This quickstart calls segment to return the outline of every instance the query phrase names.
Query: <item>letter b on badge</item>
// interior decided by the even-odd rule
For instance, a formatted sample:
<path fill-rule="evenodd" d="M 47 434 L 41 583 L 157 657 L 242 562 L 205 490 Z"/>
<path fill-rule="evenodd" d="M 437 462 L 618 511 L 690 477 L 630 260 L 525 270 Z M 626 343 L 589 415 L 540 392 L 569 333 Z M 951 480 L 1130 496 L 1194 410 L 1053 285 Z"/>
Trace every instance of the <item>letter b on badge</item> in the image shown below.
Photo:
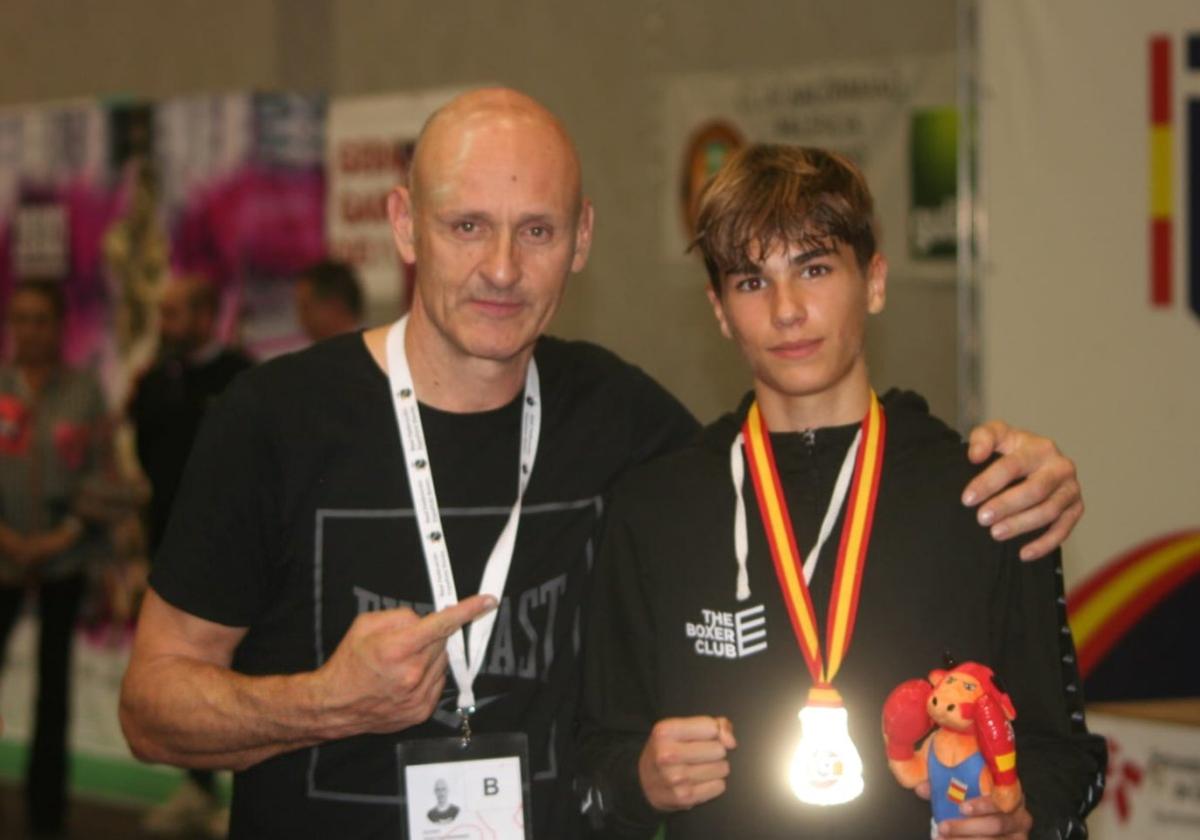
<path fill-rule="evenodd" d="M 498 758 L 464 762 L 463 779 L 471 808 L 479 811 L 511 813 L 522 807 L 523 790 L 519 759 L 515 757 Z"/>

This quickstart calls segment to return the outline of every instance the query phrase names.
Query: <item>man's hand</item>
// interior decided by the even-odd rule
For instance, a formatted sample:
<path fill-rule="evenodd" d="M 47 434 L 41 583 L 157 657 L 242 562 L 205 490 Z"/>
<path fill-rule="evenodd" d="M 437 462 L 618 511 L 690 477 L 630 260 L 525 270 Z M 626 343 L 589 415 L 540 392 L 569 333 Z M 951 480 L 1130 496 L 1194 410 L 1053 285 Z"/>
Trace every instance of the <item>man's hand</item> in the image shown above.
<path fill-rule="evenodd" d="M 0 554 L 12 558 L 17 554 L 23 541 L 23 537 L 16 531 L 0 523 Z"/>
<path fill-rule="evenodd" d="M 0 551 L 7 555 L 16 563 L 27 568 L 34 568 L 71 548 L 82 535 L 83 525 L 73 518 L 69 518 L 53 530 L 39 532 L 25 536 L 6 528 L 0 534 Z"/>
<path fill-rule="evenodd" d="M 445 641 L 448 636 L 495 605 L 495 598 L 477 595 L 422 619 L 406 608 L 359 615 L 328 660 L 318 670 L 276 675 L 246 675 L 232 669 L 233 656 L 249 629 L 202 619 L 168 603 L 151 588 L 144 598 L 130 660 L 122 686 L 119 720 L 133 753 L 138 759 L 187 767 L 245 769 L 277 755 L 332 740 L 369 732 L 391 732 L 422 722 L 431 715 L 444 684 L 446 664 Z"/>
<path fill-rule="evenodd" d="M 381 733 L 397 731 L 423 722 L 431 716 L 442 693 L 448 661 L 445 649 L 446 639 L 463 626 L 497 605 L 491 596 L 477 595 L 422 618 L 410 609 L 403 608 L 359 614 L 326 664 L 317 672 L 319 703 L 335 731 L 329 737 L 341 737 L 366 732 Z"/>
<path fill-rule="evenodd" d="M 686 718 L 667 718 L 656 723 L 639 758 L 638 769 L 640 783 L 648 801 L 659 811 L 684 810 L 715 798 L 724 792 L 730 769 L 726 753 L 736 747 L 732 724 L 727 718 L 698 716 Z"/>
<path fill-rule="evenodd" d="M 30 538 L 16 531 L 5 526 L 0 526 L 0 553 L 18 566 L 29 567 L 33 565 L 36 559 L 36 554 Z"/>
<path fill-rule="evenodd" d="M 1033 824 L 1032 816 L 1026 808 L 1023 800 L 1014 812 L 1008 813 L 1001 811 L 995 804 L 989 794 L 965 802 L 960 806 L 965 816 L 961 819 L 947 820 L 939 824 L 938 838 L 1005 838 L 1005 840 L 1028 840 L 1028 834 Z"/>
<path fill-rule="evenodd" d="M 80 531 L 73 528 L 61 527 L 52 531 L 42 532 L 29 537 L 27 541 L 28 559 L 28 565 L 39 565 L 70 549 L 78 539 Z"/>
<path fill-rule="evenodd" d="M 5 539 L 1 550 L 7 558 L 16 565 L 27 569 L 36 564 L 37 555 L 29 538 L 22 535 L 14 535 Z"/>
<path fill-rule="evenodd" d="M 1084 508 L 1074 462 L 1062 454 L 1052 440 L 1008 426 L 1004 421 L 994 420 L 972 429 L 969 440 L 968 458 L 974 463 L 981 463 L 995 453 L 1003 455 L 967 485 L 961 501 L 968 506 L 981 505 L 977 518 L 981 525 L 990 527 L 993 539 L 1004 540 L 1050 525 L 1047 532 L 1021 548 L 1020 558 L 1027 561 L 1039 559 L 1054 550 L 1066 539 L 1083 514 Z M 1016 479 L 1025 479 L 1006 490 Z"/>

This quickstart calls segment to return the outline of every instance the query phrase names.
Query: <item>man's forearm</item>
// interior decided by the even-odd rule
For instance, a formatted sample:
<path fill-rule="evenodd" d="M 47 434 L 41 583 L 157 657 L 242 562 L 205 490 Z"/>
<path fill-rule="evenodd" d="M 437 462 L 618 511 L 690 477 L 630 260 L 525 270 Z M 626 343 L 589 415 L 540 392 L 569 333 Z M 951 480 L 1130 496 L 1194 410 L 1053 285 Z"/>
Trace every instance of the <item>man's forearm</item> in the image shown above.
<path fill-rule="evenodd" d="M 142 760 L 195 768 L 242 769 L 279 754 L 354 733 L 322 713 L 320 683 L 315 672 L 284 676 L 249 677 L 218 665 L 178 656 L 163 656 L 130 669 L 123 684 L 120 711 L 122 727 L 135 755 Z"/>
<path fill-rule="evenodd" d="M 242 769 L 278 754 L 367 732 L 396 732 L 429 720 L 442 694 L 448 664 L 444 640 L 497 603 L 491 596 L 475 595 L 422 618 L 406 607 L 358 615 L 328 660 L 316 670 L 281 676 L 249 676 L 231 670 L 234 653 L 248 630 L 211 622 L 171 606 L 150 589 L 143 604 L 137 634 L 122 689 L 120 714 L 123 731 L 135 755 L 140 759 L 193 767 Z"/>

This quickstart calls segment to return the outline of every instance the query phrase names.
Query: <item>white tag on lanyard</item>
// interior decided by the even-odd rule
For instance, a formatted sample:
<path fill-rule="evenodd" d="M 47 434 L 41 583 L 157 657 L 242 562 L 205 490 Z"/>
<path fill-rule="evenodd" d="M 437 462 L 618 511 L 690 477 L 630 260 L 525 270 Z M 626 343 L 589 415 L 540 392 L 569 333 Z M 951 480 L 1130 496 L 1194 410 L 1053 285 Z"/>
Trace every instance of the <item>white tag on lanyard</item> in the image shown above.
<path fill-rule="evenodd" d="M 405 349 L 406 315 L 390 328 L 386 343 L 389 381 L 404 455 L 408 481 L 436 611 L 459 602 L 435 489 L 433 470 L 425 440 L 418 402 Z M 539 380 L 535 362 L 531 357 L 527 372 L 523 400 L 517 498 L 485 566 L 479 591 L 500 601 L 512 561 L 523 498 L 534 465 L 539 439 L 541 412 Z M 491 610 L 470 623 L 469 655 L 462 630 L 447 638 L 448 661 L 459 690 L 458 705 L 467 733 L 467 718 L 474 710 L 473 682 L 481 668 L 498 610 Z"/>

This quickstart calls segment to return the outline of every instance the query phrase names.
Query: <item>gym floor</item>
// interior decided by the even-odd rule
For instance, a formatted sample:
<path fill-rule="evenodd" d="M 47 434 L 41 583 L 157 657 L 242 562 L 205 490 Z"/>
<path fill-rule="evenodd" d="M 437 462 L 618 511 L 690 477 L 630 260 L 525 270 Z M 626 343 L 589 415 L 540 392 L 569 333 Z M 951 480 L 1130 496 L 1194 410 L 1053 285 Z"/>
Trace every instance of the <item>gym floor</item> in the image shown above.
<path fill-rule="evenodd" d="M 88 800 L 74 799 L 71 804 L 67 822 L 68 831 L 63 837 L 68 840 L 136 840 L 147 836 L 140 831 L 142 811 L 131 807 Z M 28 836 L 24 828 L 21 788 L 9 783 L 0 784 L 0 840 L 25 840 Z"/>

